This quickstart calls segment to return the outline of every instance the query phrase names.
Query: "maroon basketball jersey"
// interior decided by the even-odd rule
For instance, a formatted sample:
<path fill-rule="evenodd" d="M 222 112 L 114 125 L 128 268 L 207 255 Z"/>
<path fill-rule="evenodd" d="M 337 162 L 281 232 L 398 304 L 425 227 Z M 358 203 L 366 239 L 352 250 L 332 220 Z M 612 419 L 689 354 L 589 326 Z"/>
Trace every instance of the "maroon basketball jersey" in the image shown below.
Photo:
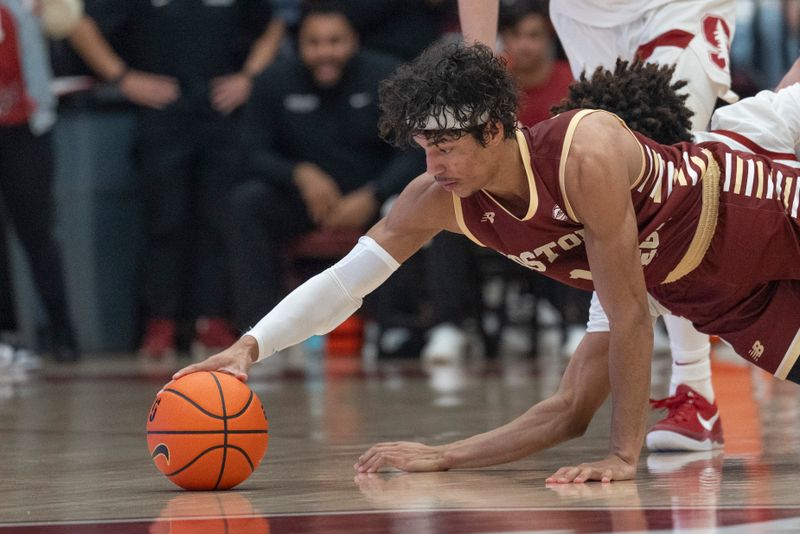
<path fill-rule="evenodd" d="M 566 196 L 564 185 L 565 166 L 575 129 L 581 119 L 598 110 L 572 110 L 517 132 L 517 139 L 529 183 L 530 201 L 527 213 L 521 218 L 514 216 L 487 192 L 482 190 L 464 199 L 454 198 L 456 214 L 460 228 L 472 241 L 498 251 L 517 263 L 567 284 L 584 289 L 594 289 L 584 243 L 584 231 Z M 719 168 L 709 150 L 687 143 L 670 146 L 662 145 L 634 132 L 642 152 L 642 171 L 631 188 L 631 195 L 637 218 L 642 267 L 648 287 L 677 280 L 692 270 L 700 263 L 714 233 L 719 198 Z"/>

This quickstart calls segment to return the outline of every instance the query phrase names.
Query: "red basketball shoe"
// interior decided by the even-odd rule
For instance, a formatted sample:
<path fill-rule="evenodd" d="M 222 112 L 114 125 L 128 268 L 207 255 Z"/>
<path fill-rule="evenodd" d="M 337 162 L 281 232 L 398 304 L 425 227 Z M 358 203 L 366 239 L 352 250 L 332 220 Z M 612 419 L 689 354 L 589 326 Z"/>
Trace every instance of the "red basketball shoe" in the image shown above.
<path fill-rule="evenodd" d="M 140 356 L 144 361 L 157 362 L 164 362 L 176 359 L 176 347 L 175 343 L 176 329 L 175 321 L 170 319 L 151 319 L 147 321 L 144 337 L 139 352 Z"/>
<path fill-rule="evenodd" d="M 677 388 L 675 395 L 661 400 L 651 400 L 651 406 L 656 409 L 663 408 L 668 408 L 668 415 L 653 426 L 645 437 L 648 448 L 652 451 L 697 451 L 710 450 L 722 447 L 724 440 L 717 404 L 708 402 L 705 398 L 686 385 L 680 384 Z"/>

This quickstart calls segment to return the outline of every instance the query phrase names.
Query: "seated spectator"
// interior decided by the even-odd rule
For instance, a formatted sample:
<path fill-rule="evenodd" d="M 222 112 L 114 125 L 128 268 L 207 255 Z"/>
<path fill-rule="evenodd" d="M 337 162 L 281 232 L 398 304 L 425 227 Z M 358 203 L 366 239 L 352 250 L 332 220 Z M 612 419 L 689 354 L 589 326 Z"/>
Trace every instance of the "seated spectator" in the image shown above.
<path fill-rule="evenodd" d="M 193 354 L 199 358 L 228 345 L 236 337 L 227 322 L 224 244 L 220 227 L 225 215 L 220 199 L 225 198 L 238 175 L 237 166 L 241 159 L 237 109 L 249 98 L 253 78 L 274 60 L 283 32 L 283 23 L 271 17 L 270 0 L 237 0 L 194 2 L 142 2 L 127 0 L 109 0 L 87 4 L 88 14 L 69 39 L 73 47 L 97 74 L 116 85 L 130 101 L 140 105 L 135 151 L 147 217 L 147 238 L 143 282 L 143 294 L 146 329 L 139 353 L 147 360 L 162 360 L 176 353 L 176 320 L 185 317 L 195 319 Z M 120 44 L 117 51 L 109 45 L 109 41 Z"/>
<path fill-rule="evenodd" d="M 277 62 L 258 78 L 244 115 L 244 133 L 248 150 L 246 180 L 234 188 L 228 207 L 231 218 L 229 241 L 233 275 L 235 318 L 239 327 L 252 326 L 284 293 L 282 262 L 283 247 L 291 240 L 319 228 L 349 228 L 363 231 L 376 220 L 381 204 L 424 169 L 422 154 L 415 152 L 399 152 L 378 138 L 378 83 L 394 70 L 398 63 L 387 56 L 360 50 L 356 31 L 340 6 L 333 2 L 314 2 L 306 5 L 299 21 L 297 56 Z"/>
<path fill-rule="evenodd" d="M 547 2 L 540 0 L 518 0 L 502 4 L 499 16 L 499 33 L 509 68 L 515 76 L 521 91 L 519 121 L 528 126 L 551 117 L 550 108 L 567 95 L 568 87 L 573 80 L 568 63 L 556 57 L 556 38 L 548 17 Z M 466 350 L 467 340 L 462 327 L 464 321 L 475 317 L 476 305 L 465 300 L 469 293 L 460 289 L 474 285 L 474 271 L 479 268 L 475 248 L 462 236 L 450 236 L 441 234 L 435 238 L 428 252 L 428 264 L 434 324 L 422 353 L 423 358 L 429 361 L 459 361 Z M 588 314 L 590 294 L 564 286 L 554 281 L 543 282 L 542 294 L 561 312 L 566 333 L 564 351 L 570 354 L 583 335 Z M 515 266 L 508 266 L 509 272 Z"/>

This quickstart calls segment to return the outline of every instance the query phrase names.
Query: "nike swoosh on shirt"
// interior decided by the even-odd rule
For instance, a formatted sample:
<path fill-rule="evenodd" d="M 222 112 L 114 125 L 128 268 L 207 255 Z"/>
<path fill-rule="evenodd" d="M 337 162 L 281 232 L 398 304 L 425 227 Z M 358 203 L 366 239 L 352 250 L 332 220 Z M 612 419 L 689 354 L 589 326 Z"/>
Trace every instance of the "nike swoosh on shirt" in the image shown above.
<path fill-rule="evenodd" d="M 719 417 L 719 412 L 718 412 L 708 420 L 704 419 L 700 414 L 696 414 L 697 418 L 700 423 L 706 430 L 711 431 L 715 423 Z"/>

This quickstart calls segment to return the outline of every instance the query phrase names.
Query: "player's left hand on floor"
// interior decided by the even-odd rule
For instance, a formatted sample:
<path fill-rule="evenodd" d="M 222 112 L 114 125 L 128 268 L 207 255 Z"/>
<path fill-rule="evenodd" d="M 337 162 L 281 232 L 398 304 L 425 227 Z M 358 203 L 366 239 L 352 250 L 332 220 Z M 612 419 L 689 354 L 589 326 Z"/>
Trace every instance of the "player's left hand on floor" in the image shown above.
<path fill-rule="evenodd" d="M 617 456 L 613 455 L 609 455 L 606 459 L 600 461 L 588 463 L 583 463 L 576 466 L 568 466 L 560 468 L 558 471 L 546 479 L 545 483 L 582 483 L 588 481 L 595 480 L 605 482 L 610 482 L 614 480 L 629 480 L 635 478 L 636 466 L 628 463 Z"/>
<path fill-rule="evenodd" d="M 353 468 L 360 473 L 375 472 L 382 468 L 395 468 L 405 471 L 440 471 L 448 469 L 444 464 L 445 459 L 440 447 L 435 447 L 413 442 L 392 442 L 377 444 L 361 455 Z"/>

